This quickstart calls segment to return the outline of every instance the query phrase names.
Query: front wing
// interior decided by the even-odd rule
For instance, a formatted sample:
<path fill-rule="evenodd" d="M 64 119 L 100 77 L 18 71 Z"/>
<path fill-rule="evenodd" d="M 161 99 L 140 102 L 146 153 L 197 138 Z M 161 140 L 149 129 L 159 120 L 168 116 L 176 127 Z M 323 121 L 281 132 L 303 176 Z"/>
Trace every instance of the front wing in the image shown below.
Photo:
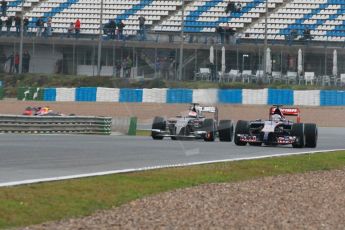
<path fill-rule="evenodd" d="M 263 143 L 267 145 L 286 145 L 295 143 L 297 141 L 297 137 L 295 136 L 284 135 L 280 136 L 275 136 L 267 140 L 264 140 L 263 135 L 257 134 L 252 135 L 248 134 L 237 134 L 237 137 L 238 135 L 240 141 L 250 143 Z"/>
<path fill-rule="evenodd" d="M 157 136 L 170 137 L 175 137 L 192 138 L 201 138 L 207 134 L 207 132 L 205 131 L 196 131 L 192 132 L 188 135 L 174 135 L 170 134 L 170 132 L 168 131 L 156 129 L 151 129 L 151 131 L 153 131 L 157 133 L 158 133 Z"/>

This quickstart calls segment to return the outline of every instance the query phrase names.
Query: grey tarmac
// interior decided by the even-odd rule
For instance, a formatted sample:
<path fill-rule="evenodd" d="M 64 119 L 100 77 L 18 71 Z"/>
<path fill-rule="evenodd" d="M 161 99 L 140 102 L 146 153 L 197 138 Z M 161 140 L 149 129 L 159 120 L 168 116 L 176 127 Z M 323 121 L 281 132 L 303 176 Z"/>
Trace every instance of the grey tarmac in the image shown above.
<path fill-rule="evenodd" d="M 62 135 L 37 135 L 15 134 L 0 134 L 0 186 L 9 183 L 28 180 L 36 180 L 44 178 L 55 178 L 118 170 L 124 170 L 160 166 L 186 164 L 213 161 L 231 160 L 269 156 L 284 154 L 292 154 L 302 152 L 325 151 L 340 149 L 345 149 L 345 128 L 319 128 L 319 138 L 318 145 L 315 149 L 309 148 L 295 149 L 290 146 L 272 147 L 237 146 L 232 142 L 204 142 L 200 140 L 192 141 L 174 141 L 167 138 L 161 141 L 153 140 L 149 137 L 113 136 Z"/>

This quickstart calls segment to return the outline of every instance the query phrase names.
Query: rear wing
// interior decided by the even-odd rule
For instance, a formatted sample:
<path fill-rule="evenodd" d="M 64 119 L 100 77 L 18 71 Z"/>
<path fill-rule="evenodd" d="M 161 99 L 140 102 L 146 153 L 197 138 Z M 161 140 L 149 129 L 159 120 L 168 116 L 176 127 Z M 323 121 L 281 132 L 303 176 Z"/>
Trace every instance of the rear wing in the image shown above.
<path fill-rule="evenodd" d="M 217 107 L 209 106 L 196 106 L 196 110 L 197 110 L 201 112 L 216 113 L 217 111 Z"/>
<path fill-rule="evenodd" d="M 300 109 L 298 108 L 283 108 L 276 106 L 272 106 L 269 111 L 269 117 L 271 120 L 271 116 L 275 113 L 273 112 L 278 108 L 279 108 L 281 112 L 282 112 L 284 116 L 296 116 L 297 118 L 297 123 L 300 123 L 301 119 L 300 113 Z"/>
<path fill-rule="evenodd" d="M 218 108 L 214 106 L 201 106 L 197 105 L 196 107 L 195 105 L 195 109 L 200 112 L 203 113 L 214 113 L 214 118 L 217 122 L 218 120 Z"/>

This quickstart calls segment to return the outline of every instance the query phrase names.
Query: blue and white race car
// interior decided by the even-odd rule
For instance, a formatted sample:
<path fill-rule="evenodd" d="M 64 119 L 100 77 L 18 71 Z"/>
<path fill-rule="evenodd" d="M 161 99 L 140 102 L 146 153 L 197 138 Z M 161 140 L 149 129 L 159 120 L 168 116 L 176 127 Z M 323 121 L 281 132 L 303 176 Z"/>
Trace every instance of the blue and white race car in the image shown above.
<path fill-rule="evenodd" d="M 202 139 L 205 141 L 214 141 L 218 135 L 220 141 L 231 142 L 233 138 L 233 125 L 231 120 L 220 120 L 218 123 L 218 111 L 217 107 L 211 106 L 201 106 L 197 103 L 193 103 L 189 108 L 184 115 L 180 115 L 172 118 L 166 119 L 162 117 L 155 117 L 153 121 L 151 132 L 151 137 L 155 140 L 161 140 L 165 137 L 169 137 L 173 140 L 198 139 Z M 212 117 L 206 117 L 206 113 L 214 114 Z"/>
<path fill-rule="evenodd" d="M 268 120 L 261 120 L 249 121 L 239 120 L 236 126 L 234 140 L 235 144 L 239 146 L 243 146 L 247 144 L 255 146 L 268 145 L 274 146 L 277 145 L 287 145 L 291 144 L 295 148 L 309 147 L 313 148 L 317 147 L 318 131 L 317 125 L 313 123 L 300 123 L 300 110 L 297 108 L 284 108 L 280 105 L 275 105 L 270 108 Z M 297 116 L 296 122 L 288 120 L 285 116 Z"/>

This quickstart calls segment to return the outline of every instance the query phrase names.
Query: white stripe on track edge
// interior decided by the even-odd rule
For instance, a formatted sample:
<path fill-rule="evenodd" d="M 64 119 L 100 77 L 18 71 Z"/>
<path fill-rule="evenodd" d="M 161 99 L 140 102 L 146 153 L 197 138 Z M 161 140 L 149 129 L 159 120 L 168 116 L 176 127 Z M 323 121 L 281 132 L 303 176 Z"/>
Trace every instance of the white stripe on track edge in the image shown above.
<path fill-rule="evenodd" d="M 291 153 L 285 153 L 269 155 L 265 155 L 252 157 L 247 157 L 239 158 L 227 159 L 208 161 L 204 161 L 185 163 L 166 165 L 162 165 L 146 167 L 128 169 L 116 170 L 100 172 L 84 174 L 79 174 L 67 176 L 54 177 L 46 178 L 34 179 L 18 181 L 8 182 L 4 183 L 0 183 L 0 187 L 6 187 L 22 185 L 38 183 L 45 182 L 49 182 L 65 180 L 72 179 L 76 179 L 88 177 L 99 176 L 114 174 L 134 172 L 151 170 L 156 169 L 168 168 L 177 167 L 181 167 L 206 164 L 217 163 L 230 162 L 234 161 L 249 160 L 262 159 L 264 158 L 277 157 L 295 155 L 311 154 L 316 153 L 328 152 L 341 151 L 345 150 L 345 149 L 333 149 L 329 150 L 309 151 Z"/>

